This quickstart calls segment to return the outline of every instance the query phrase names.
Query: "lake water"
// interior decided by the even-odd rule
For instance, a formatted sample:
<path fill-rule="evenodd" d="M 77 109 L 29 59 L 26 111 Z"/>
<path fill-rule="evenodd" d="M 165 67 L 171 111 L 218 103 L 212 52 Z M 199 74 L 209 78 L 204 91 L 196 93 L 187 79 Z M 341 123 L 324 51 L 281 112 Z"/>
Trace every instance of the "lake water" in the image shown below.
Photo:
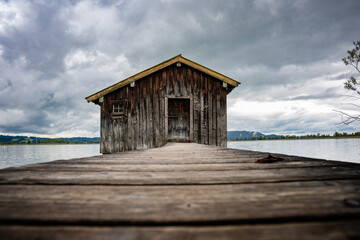
<path fill-rule="evenodd" d="M 355 139 L 332 139 L 310 140 L 282 140 L 260 141 L 250 141 L 228 142 L 228 148 L 234 148 L 248 150 L 278 153 L 324 159 L 360 163 L 360 138 Z M 62 159 L 68 159 L 98 155 L 100 155 L 99 148 L 100 150 L 99 144 L 76 144 L 72 145 L 0 145 L 0 168 L 30 164 L 50 161 Z"/>
<path fill-rule="evenodd" d="M 322 139 L 300 140 L 282 140 L 260 141 L 250 141 L 228 142 L 227 148 L 234 148 L 248 150 L 268 152 L 285 154 L 292 155 L 331 160 L 360 163 L 360 138 L 348 139 Z"/>
<path fill-rule="evenodd" d="M 0 145 L 0 168 L 30 164 L 50 161 L 62 159 L 67 159 L 100 155 L 100 148 L 99 144 L 68 144 L 64 145 Z"/>

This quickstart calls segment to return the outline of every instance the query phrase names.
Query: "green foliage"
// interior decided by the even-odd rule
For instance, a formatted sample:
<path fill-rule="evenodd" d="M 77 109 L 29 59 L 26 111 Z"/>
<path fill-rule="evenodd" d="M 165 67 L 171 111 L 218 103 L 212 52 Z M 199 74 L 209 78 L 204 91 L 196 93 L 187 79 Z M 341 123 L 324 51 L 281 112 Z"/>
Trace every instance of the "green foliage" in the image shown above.
<path fill-rule="evenodd" d="M 0 135 L 0 144 L 77 144 L 100 143 L 100 138 L 97 137 L 93 138 L 80 137 L 74 138 L 62 138 L 58 139 L 44 138 L 33 137 L 21 136 L 14 136 Z"/>
<path fill-rule="evenodd" d="M 267 137 L 266 135 L 264 136 L 254 137 L 247 139 L 240 139 L 240 141 L 243 140 L 251 140 L 249 141 L 258 140 L 284 140 L 303 139 L 317 139 L 336 138 L 360 138 L 360 132 L 348 133 L 344 132 L 342 133 L 336 132 L 332 135 L 326 134 L 319 134 L 321 133 L 314 134 L 300 135 L 302 136 L 292 135 L 276 135 L 276 137 Z M 239 141 L 239 139 L 234 140 L 237 141 Z"/>
<path fill-rule="evenodd" d="M 353 42 L 354 48 L 351 50 L 349 50 L 347 51 L 348 55 L 347 57 L 342 59 L 345 65 L 349 65 L 353 66 L 360 74 L 359 64 L 360 60 L 360 41 L 354 42 L 356 41 Z M 359 92 L 358 88 L 360 84 L 357 79 L 352 76 L 344 83 L 345 90 L 346 89 L 351 90 L 356 92 L 356 93 L 360 95 L 360 90 Z"/>
<path fill-rule="evenodd" d="M 47 139 L 43 141 L 42 144 L 67 144 L 71 143 L 70 141 L 62 139 Z"/>

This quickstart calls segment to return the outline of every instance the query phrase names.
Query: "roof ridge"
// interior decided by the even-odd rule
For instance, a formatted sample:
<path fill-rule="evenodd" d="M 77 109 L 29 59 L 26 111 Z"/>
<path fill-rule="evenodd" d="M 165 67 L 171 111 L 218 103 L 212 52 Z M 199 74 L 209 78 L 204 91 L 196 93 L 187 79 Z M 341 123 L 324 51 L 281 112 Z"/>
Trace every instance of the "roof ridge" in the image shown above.
<path fill-rule="evenodd" d="M 179 61 L 209 75 L 213 77 L 229 84 L 236 87 L 241 83 L 237 81 L 206 67 L 195 62 L 182 56 L 182 53 L 175 56 L 156 65 L 129 77 L 114 84 L 89 96 L 85 98 L 88 102 L 94 101 L 105 95 L 125 86 L 140 79 L 145 77 L 153 73 L 169 66 Z"/>

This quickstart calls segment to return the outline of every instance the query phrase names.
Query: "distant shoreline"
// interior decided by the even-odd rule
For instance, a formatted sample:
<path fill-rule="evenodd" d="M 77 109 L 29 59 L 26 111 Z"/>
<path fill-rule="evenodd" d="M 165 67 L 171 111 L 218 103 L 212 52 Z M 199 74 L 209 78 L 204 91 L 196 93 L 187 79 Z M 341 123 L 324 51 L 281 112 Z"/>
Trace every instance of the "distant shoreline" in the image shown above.
<path fill-rule="evenodd" d="M 281 140 L 279 141 L 286 140 L 318 140 L 335 139 L 353 139 L 360 138 L 360 136 L 351 136 L 347 137 L 328 137 L 310 138 L 286 138 L 280 139 L 282 138 L 276 139 L 251 139 L 233 140 L 226 140 L 229 142 L 236 142 L 253 141 L 276 141 Z"/>
<path fill-rule="evenodd" d="M 100 142 L 96 142 L 82 143 L 75 143 L 71 142 L 73 143 L 29 143 L 31 144 L 25 143 L 0 143 L 1 146 L 14 145 L 30 145 L 28 146 L 33 145 L 85 145 L 96 144 L 100 144 Z"/>
<path fill-rule="evenodd" d="M 100 138 L 98 137 L 82 137 L 60 138 L 44 138 L 28 136 L 16 136 L 4 135 L 0 135 L 0 145 L 15 145 L 19 144 L 24 145 L 30 144 L 29 145 L 43 144 L 43 145 L 64 144 L 85 144 L 100 143 Z"/>

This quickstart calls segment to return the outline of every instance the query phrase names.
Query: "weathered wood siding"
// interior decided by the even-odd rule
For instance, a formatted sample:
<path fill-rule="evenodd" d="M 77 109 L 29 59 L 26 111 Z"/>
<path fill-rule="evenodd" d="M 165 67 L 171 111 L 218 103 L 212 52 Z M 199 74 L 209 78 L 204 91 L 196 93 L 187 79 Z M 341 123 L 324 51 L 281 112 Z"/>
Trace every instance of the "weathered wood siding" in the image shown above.
<path fill-rule="evenodd" d="M 104 96 L 104 100 L 101 106 L 101 153 L 109 153 L 164 146 L 168 140 L 168 131 L 174 124 L 168 125 L 168 99 L 177 98 L 189 99 L 190 105 L 190 119 L 189 140 L 193 142 L 221 146 L 226 146 L 227 127 L 226 124 L 226 98 L 229 89 L 223 87 L 223 82 L 184 64 L 179 67 L 174 64 L 166 68 L 156 72 L 135 82 L 135 87 L 127 85 L 109 94 Z M 119 118 L 115 118 L 111 116 L 113 103 L 120 100 L 125 100 L 125 113 L 123 117 Z"/>

